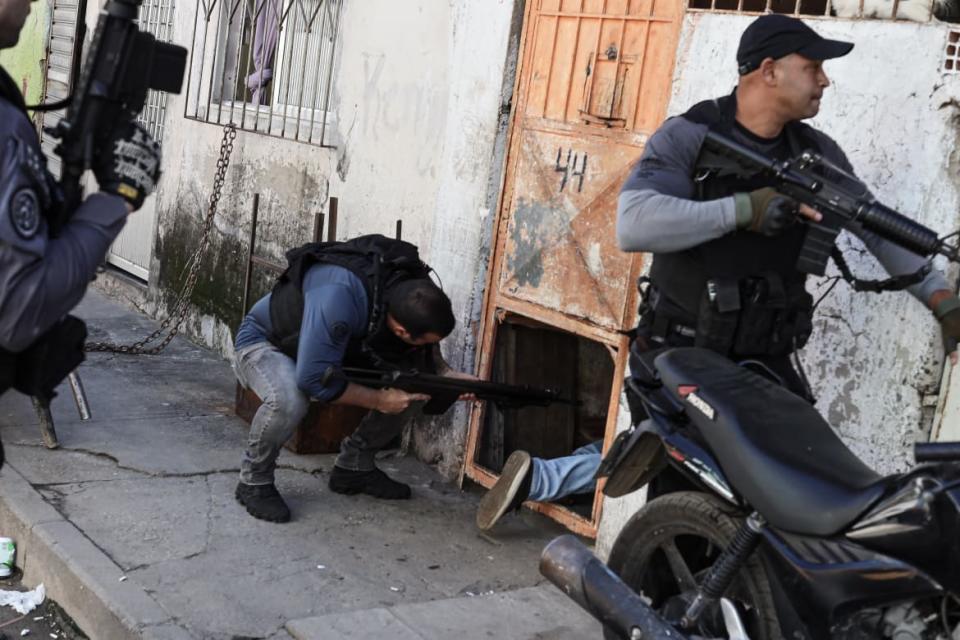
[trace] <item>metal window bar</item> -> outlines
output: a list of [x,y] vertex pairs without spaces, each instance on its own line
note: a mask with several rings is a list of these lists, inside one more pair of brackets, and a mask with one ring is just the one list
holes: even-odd
[[[291,140],[329,147],[327,132],[333,68],[337,47],[342,0],[198,0],[192,42],[184,117],[220,125],[232,122],[240,129]],[[259,66],[253,51],[260,18],[265,23],[272,17],[277,23],[276,40],[272,50],[272,64]],[[256,104],[247,80],[264,67],[268,67],[273,75],[263,87],[261,99]]]
[[943,68],[943,72],[950,74],[955,74],[960,73],[960,30],[952,29],[948,33],[948,38],[945,53]]
[[933,2],[916,4],[912,10],[900,12],[905,0],[885,0],[881,2],[864,0],[687,0],[687,10],[691,12],[757,15],[765,13],[779,13],[802,17],[806,16],[848,19],[872,19],[926,22],[934,19]]
[[[159,41],[169,42],[172,34],[174,15],[174,0],[144,0],[140,11],[139,26],[143,31],[151,33]],[[167,93],[152,91],[148,91],[145,105],[137,120],[146,127],[157,142],[162,142],[164,131],[164,117],[167,101]]]

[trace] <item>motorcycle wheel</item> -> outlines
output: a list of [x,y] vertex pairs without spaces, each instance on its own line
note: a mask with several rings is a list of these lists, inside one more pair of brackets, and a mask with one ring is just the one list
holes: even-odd
[[[670,621],[678,619],[699,583],[703,580],[722,550],[730,545],[742,521],[730,515],[730,508],[718,498],[700,492],[677,492],[656,498],[634,514],[617,537],[611,551],[608,566],[638,593],[651,601],[651,606]],[[781,637],[770,585],[760,560],[755,552],[740,571],[725,595],[736,604],[751,640],[777,640]],[[699,636],[727,638],[717,607],[702,618]],[[609,630],[605,630],[606,640],[617,640]]]

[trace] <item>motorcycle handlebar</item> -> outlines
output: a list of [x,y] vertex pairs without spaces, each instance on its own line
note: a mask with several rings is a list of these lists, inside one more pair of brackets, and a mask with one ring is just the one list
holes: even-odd
[[935,443],[915,443],[914,448],[915,459],[916,463],[933,462],[948,462],[953,461],[960,462],[960,442],[939,442]]

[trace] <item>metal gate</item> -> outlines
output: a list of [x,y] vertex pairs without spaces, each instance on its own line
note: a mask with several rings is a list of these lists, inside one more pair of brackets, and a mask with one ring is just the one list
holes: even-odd
[[[114,242],[107,256],[108,262],[144,280],[148,279],[156,222],[156,196],[149,196],[142,208],[128,217],[126,225]],[[160,41],[169,41],[172,34],[174,15],[174,0],[144,0],[140,10],[139,26],[141,30],[151,33]],[[149,90],[146,103],[138,121],[145,126],[157,141],[162,143],[164,131],[164,121],[168,94]]]
[[[620,332],[633,324],[636,302],[634,282],[642,266],[641,256],[620,253],[615,238],[616,203],[619,189],[647,139],[665,117],[684,0],[528,0],[505,184],[500,206],[495,250],[492,260],[482,322],[479,370],[484,377],[490,374],[498,324],[513,315],[602,343],[614,362],[604,449],[613,437],[627,354],[627,338]],[[482,406],[472,412],[464,471],[467,476],[488,487],[496,480],[496,474],[476,463]],[[590,520],[552,505],[538,505],[540,509],[582,535],[595,535],[602,500],[596,499]]]

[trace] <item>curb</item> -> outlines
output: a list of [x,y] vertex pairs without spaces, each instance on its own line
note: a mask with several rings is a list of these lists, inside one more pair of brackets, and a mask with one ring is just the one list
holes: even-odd
[[17,564],[23,571],[23,582],[32,587],[44,582],[48,596],[56,600],[90,638],[98,640],[124,640],[138,638],[150,638],[168,640],[186,640],[194,637],[176,623],[172,616],[132,579],[119,582],[124,573],[116,563],[46,501],[23,476],[7,463],[0,472],[0,533],[15,540],[17,547]]

